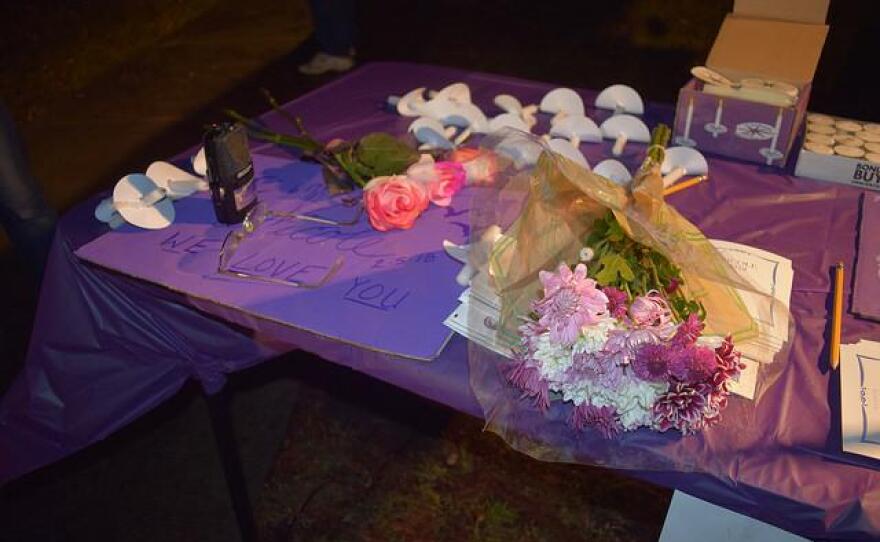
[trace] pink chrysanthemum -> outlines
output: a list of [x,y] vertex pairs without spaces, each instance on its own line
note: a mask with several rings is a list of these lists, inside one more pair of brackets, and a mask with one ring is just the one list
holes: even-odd
[[629,365],[642,347],[649,344],[656,344],[660,342],[660,338],[652,329],[642,329],[628,330],[617,329],[609,331],[607,340],[602,352],[618,365]]
[[685,435],[698,432],[706,426],[705,411],[708,405],[711,388],[708,384],[700,384],[692,385],[681,383],[675,383],[668,392],[660,396],[655,403],[652,411],[654,427],[660,432],[664,432],[670,429],[677,429]]
[[538,368],[533,364],[531,360],[519,352],[515,352],[513,361],[502,366],[502,370],[509,383],[522,392],[522,398],[530,398],[543,413],[549,409],[549,387],[547,381],[543,379]]
[[624,429],[618,419],[616,410],[612,407],[608,406],[598,407],[587,404],[583,404],[573,408],[569,417],[568,422],[570,426],[577,430],[582,430],[588,427],[596,429],[604,438],[609,439],[613,438]]
[[608,311],[613,318],[620,319],[627,315],[629,298],[626,293],[614,287],[606,287],[601,289],[608,299]]
[[704,328],[704,324],[695,313],[691,313],[678,327],[675,335],[671,341],[679,346],[688,346],[694,344],[701,335]]
[[635,298],[629,308],[629,315],[634,325],[641,327],[656,327],[663,326],[672,321],[672,313],[666,301],[660,293],[655,291],[651,291],[644,295]]
[[620,384],[623,377],[623,369],[613,361],[609,356],[583,353],[573,355],[573,361],[572,365],[566,372],[566,380],[569,382],[581,382],[587,380],[594,382],[607,389],[616,389]]
[[631,362],[631,366],[635,374],[643,380],[657,382],[666,380],[668,376],[670,356],[669,348],[663,345],[657,344],[646,344],[639,349]]
[[569,345],[575,342],[582,327],[599,321],[599,317],[606,312],[608,300],[604,293],[597,289],[595,281],[587,277],[586,265],[578,264],[573,272],[566,264],[561,264],[556,273],[542,271],[538,275],[544,287],[544,297],[533,304],[533,309],[539,314],[539,323],[550,331],[550,340],[565,345]]

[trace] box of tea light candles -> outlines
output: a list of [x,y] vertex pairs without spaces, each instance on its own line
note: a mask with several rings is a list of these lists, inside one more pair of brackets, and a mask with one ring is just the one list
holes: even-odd
[[796,176],[828,181],[844,183],[874,190],[880,190],[880,124],[864,122],[815,113],[808,113],[803,142],[799,152],[795,172]]

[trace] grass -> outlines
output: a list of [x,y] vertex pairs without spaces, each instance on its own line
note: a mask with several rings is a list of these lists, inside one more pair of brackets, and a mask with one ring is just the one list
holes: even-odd
[[[259,498],[258,517],[265,540],[354,540],[368,542],[390,540],[421,541],[445,540],[498,541],[590,540],[599,542],[621,540],[656,540],[669,500],[669,492],[601,469],[540,462],[513,451],[495,435],[482,432],[476,419],[435,410],[418,419],[378,416],[357,404],[346,404],[331,392],[312,390],[302,409],[313,409],[323,420],[320,436],[312,434],[318,418],[295,407],[289,432],[303,437],[287,441]],[[393,410],[396,399],[391,398],[388,403]],[[322,453],[306,453],[317,448]]]

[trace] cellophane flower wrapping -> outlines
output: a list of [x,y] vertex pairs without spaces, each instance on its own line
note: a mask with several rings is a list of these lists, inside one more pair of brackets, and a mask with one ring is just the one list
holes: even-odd
[[[516,356],[496,353],[521,344],[530,327],[537,321],[542,295],[557,281],[580,281],[584,270],[577,267],[594,222],[611,211],[629,238],[659,252],[680,268],[684,292],[705,307],[703,335],[730,338],[735,346],[765,339],[758,317],[750,314],[737,291],[764,297],[769,294],[737,273],[699,230],[664,200],[659,168],[641,169],[627,189],[549,151],[538,138],[510,129],[484,138],[480,147],[496,157],[498,172],[493,182],[476,189],[471,212],[471,241],[483,247],[472,263],[480,267],[472,289],[493,292],[501,307],[498,321],[486,317],[485,307],[472,300],[469,305],[470,328],[492,328],[496,334],[496,351],[471,342],[469,356],[471,386],[485,414],[486,428],[502,437],[511,446],[540,460],[593,464],[622,469],[696,471],[723,474],[747,448],[760,448],[762,439],[754,420],[762,391],[772,385],[788,352],[782,351],[774,362],[760,365],[756,395],[752,401],[732,394],[724,398],[721,413],[699,430],[669,430],[669,411],[680,417],[701,406],[699,394],[689,387],[668,385],[662,401],[657,402],[654,426],[642,419],[649,426],[624,432],[612,406],[583,405],[578,409],[567,393],[542,388],[537,376],[515,366]],[[634,399],[653,392],[635,379],[631,389]],[[498,225],[503,233],[486,249],[487,234]],[[573,348],[589,349],[590,336],[582,334]],[[602,393],[603,380],[583,393]],[[534,341],[534,348],[554,349],[554,345]],[[571,333],[564,325],[557,330],[561,337]],[[524,384],[528,393],[510,383],[514,380]],[[622,420],[634,428],[641,420]],[[541,319],[554,316],[543,310]],[[552,357],[550,349],[541,354]]]

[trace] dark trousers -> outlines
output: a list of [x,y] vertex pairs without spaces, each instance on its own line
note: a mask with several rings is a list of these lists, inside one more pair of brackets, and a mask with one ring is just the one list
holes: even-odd
[[5,230],[18,254],[25,262],[36,277],[40,277],[54,232],[56,220],[55,213],[48,207],[39,187],[31,174],[23,146],[11,117],[4,107],[0,103],[0,224]]
[[356,30],[356,17],[355,0],[309,0],[315,31],[315,36],[321,50],[326,53],[337,56],[349,56],[354,45]]

